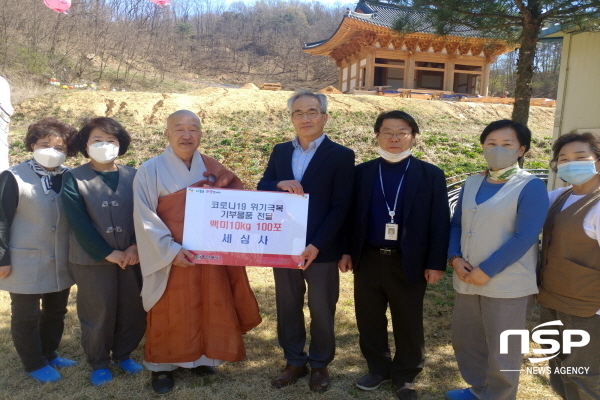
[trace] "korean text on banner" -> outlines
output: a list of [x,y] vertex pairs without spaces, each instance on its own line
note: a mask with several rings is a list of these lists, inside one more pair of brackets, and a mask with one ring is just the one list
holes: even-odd
[[273,192],[202,188],[187,188],[183,240],[182,246],[195,255],[192,262],[198,264],[255,266],[291,268],[302,268],[304,261],[299,255],[305,250],[309,194],[302,196],[285,192]]

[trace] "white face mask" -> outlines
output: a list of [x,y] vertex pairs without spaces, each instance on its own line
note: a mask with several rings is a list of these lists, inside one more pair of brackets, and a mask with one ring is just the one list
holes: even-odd
[[88,146],[88,153],[90,157],[95,161],[101,164],[106,164],[111,162],[117,158],[119,151],[119,147],[111,143],[105,142],[99,142]]
[[33,158],[41,165],[46,168],[55,168],[61,165],[66,159],[66,155],[52,148],[45,148],[43,149],[38,149],[33,152]]
[[387,151],[380,147],[378,147],[377,151],[380,156],[385,160],[392,163],[396,163],[401,161],[410,156],[411,154],[411,150],[410,148],[400,153],[391,153]]

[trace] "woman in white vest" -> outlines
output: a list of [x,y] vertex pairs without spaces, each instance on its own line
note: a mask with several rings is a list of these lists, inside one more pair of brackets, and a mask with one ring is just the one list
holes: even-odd
[[60,196],[63,175],[68,169],[61,165],[74,151],[73,145],[76,129],[53,118],[46,118],[30,126],[24,140],[27,149],[33,152],[33,158],[0,173],[0,290],[9,291],[11,299],[11,332],[14,344],[26,372],[35,379],[43,383],[58,381],[62,377],[55,368],[73,366],[76,362],[58,356],[57,351],[62,337],[69,293],[73,281],[68,272],[68,228]]
[[65,174],[62,196],[68,222],[71,229],[69,254],[70,272],[77,286],[77,312],[81,323],[82,345],[92,371],[90,380],[93,385],[98,386],[112,380],[111,359],[122,370],[130,374],[141,372],[143,367],[131,358],[131,353],[136,349],[144,334],[146,327],[146,316],[140,295],[142,280],[133,222],[133,181],[136,172],[134,168],[116,164],[114,159],[127,152],[131,139],[124,127],[112,118],[100,117],[88,121],[78,134],[79,151],[91,161]]
[[507,329],[525,329],[527,316],[537,292],[536,273],[539,237],[548,209],[548,200],[544,182],[519,167],[519,161],[530,148],[531,132],[525,125],[508,120],[500,120],[492,123],[483,130],[480,141],[488,168],[486,175],[478,174],[468,178],[462,190],[452,219],[449,250],[449,263],[454,269],[453,283],[457,293],[452,324],[452,342],[461,375],[470,387],[446,392],[446,398],[450,400],[516,400],[522,358],[520,342],[514,334],[509,342],[508,354],[500,354],[500,334]]
[[579,335],[572,337],[572,341],[582,343],[572,347],[569,354],[548,349],[546,356],[553,356],[549,361],[551,387],[563,398],[569,400],[600,400],[600,200],[600,136],[588,132],[563,135],[553,144],[553,157],[550,165],[561,179],[572,186],[557,189],[549,193],[551,206],[543,231],[541,283],[538,299],[540,306],[540,324],[548,322],[548,328],[558,330],[561,337],[553,337],[562,344],[565,330],[584,330],[589,336],[589,342]]

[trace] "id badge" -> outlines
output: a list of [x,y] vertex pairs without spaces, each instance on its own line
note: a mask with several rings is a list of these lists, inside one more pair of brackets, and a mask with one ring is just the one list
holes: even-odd
[[392,223],[387,223],[385,227],[385,240],[392,240],[394,241],[398,239],[398,224]]

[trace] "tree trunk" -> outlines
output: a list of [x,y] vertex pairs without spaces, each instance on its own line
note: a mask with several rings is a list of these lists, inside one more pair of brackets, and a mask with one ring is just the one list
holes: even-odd
[[517,78],[515,88],[515,102],[512,114],[512,120],[526,125],[528,121],[529,115],[530,102],[532,90],[533,68],[535,56],[536,46],[541,29],[541,23],[537,21],[524,24],[520,42],[520,46],[518,54],[517,69]]
[[50,54],[54,54],[55,52],[55,48],[57,44],[58,40],[59,27],[61,22],[61,14],[58,14],[57,17],[55,25],[53,30],[53,34],[52,41],[50,49]]

